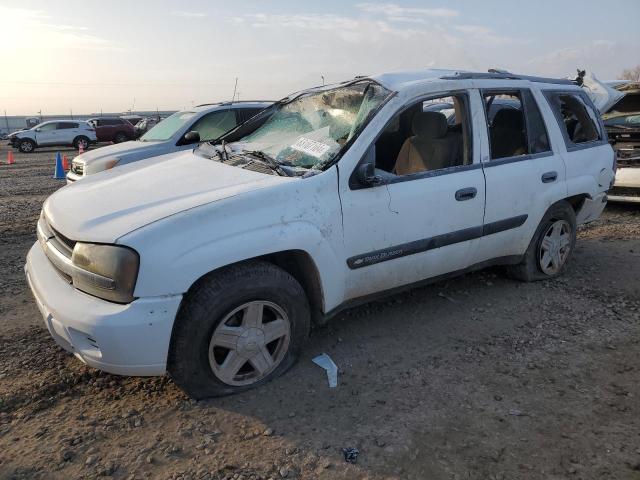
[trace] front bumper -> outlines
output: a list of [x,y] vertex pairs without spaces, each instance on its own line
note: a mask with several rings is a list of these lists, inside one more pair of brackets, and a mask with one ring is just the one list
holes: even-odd
[[82,178],[82,176],[75,173],[71,171],[68,171],[66,175],[66,180],[67,184],[70,184]]
[[173,323],[183,295],[140,298],[129,304],[122,305],[106,301],[81,292],[68,283],[53,267],[37,241],[28,253],[25,271],[28,282],[48,330],[58,344],[88,365],[113,374],[142,376],[161,375],[165,374],[169,345]]

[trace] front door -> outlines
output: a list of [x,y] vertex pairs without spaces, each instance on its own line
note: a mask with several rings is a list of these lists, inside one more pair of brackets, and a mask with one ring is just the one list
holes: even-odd
[[[360,164],[375,163],[375,180],[369,185],[363,185],[355,171],[351,177],[341,178],[340,193],[343,209],[347,271],[346,282],[346,298],[353,298],[390,289],[466,268],[474,262],[476,247],[482,232],[485,196],[485,186],[479,151],[474,147],[476,128],[472,128],[471,99],[468,92],[458,91],[442,97],[421,100],[405,107],[385,127]],[[482,108],[476,98],[476,108]]]
[[49,122],[51,123],[46,123],[36,129],[36,141],[39,146],[55,145],[57,137],[57,122]]

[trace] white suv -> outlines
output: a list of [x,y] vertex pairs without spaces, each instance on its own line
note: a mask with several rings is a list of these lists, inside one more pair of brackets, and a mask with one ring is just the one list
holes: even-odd
[[[598,115],[584,91],[573,82],[512,75],[438,71],[421,71],[380,75],[308,90],[284,99],[225,136],[225,142],[120,167],[60,189],[45,202],[38,226],[38,240],[27,255],[26,275],[49,330],[58,343],[91,366],[116,374],[161,375],[168,371],[178,385],[195,398],[228,394],[261,384],[290,367],[306,341],[312,323],[331,316],[339,310],[375,296],[495,264],[507,264],[512,275],[527,282],[561,275],[575,247],[577,225],[597,218],[603,210],[614,175],[614,155]],[[454,122],[427,107],[442,101],[454,105]],[[485,116],[497,99],[509,107],[496,112],[490,124]]]
[[200,142],[213,141],[239,124],[245,121],[273,103],[261,101],[242,101],[200,105],[189,110],[177,112],[156,124],[137,140],[119,143],[107,146],[85,153],[74,158],[70,170],[67,174],[67,183],[71,183],[89,175],[113,168],[117,165],[123,165],[145,159],[183,150],[192,150]]
[[33,151],[37,148],[51,146],[71,146],[77,149],[82,148],[87,149],[91,143],[95,143],[97,141],[95,129],[89,124],[83,121],[61,120],[43,122],[30,129],[16,132],[9,135],[8,138],[13,147],[24,153],[28,153]]

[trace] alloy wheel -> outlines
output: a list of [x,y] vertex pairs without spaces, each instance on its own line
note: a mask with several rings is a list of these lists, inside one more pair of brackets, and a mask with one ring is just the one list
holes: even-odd
[[269,301],[252,301],[241,305],[225,316],[215,329],[211,338],[208,352],[210,365],[215,375],[224,383],[233,386],[243,386],[255,383],[265,378],[281,363],[287,351],[291,335],[291,325],[287,315],[281,307]]
[[539,264],[542,272],[548,275],[556,275],[561,269],[569,255],[571,247],[571,225],[566,220],[557,220],[549,227],[542,238],[539,249]]

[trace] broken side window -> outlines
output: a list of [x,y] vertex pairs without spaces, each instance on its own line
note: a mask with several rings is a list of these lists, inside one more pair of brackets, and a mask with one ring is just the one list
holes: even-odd
[[552,92],[547,94],[551,107],[556,115],[560,124],[560,128],[564,130],[567,147],[580,144],[598,141],[603,138],[597,114],[592,106],[586,102],[581,94]]

